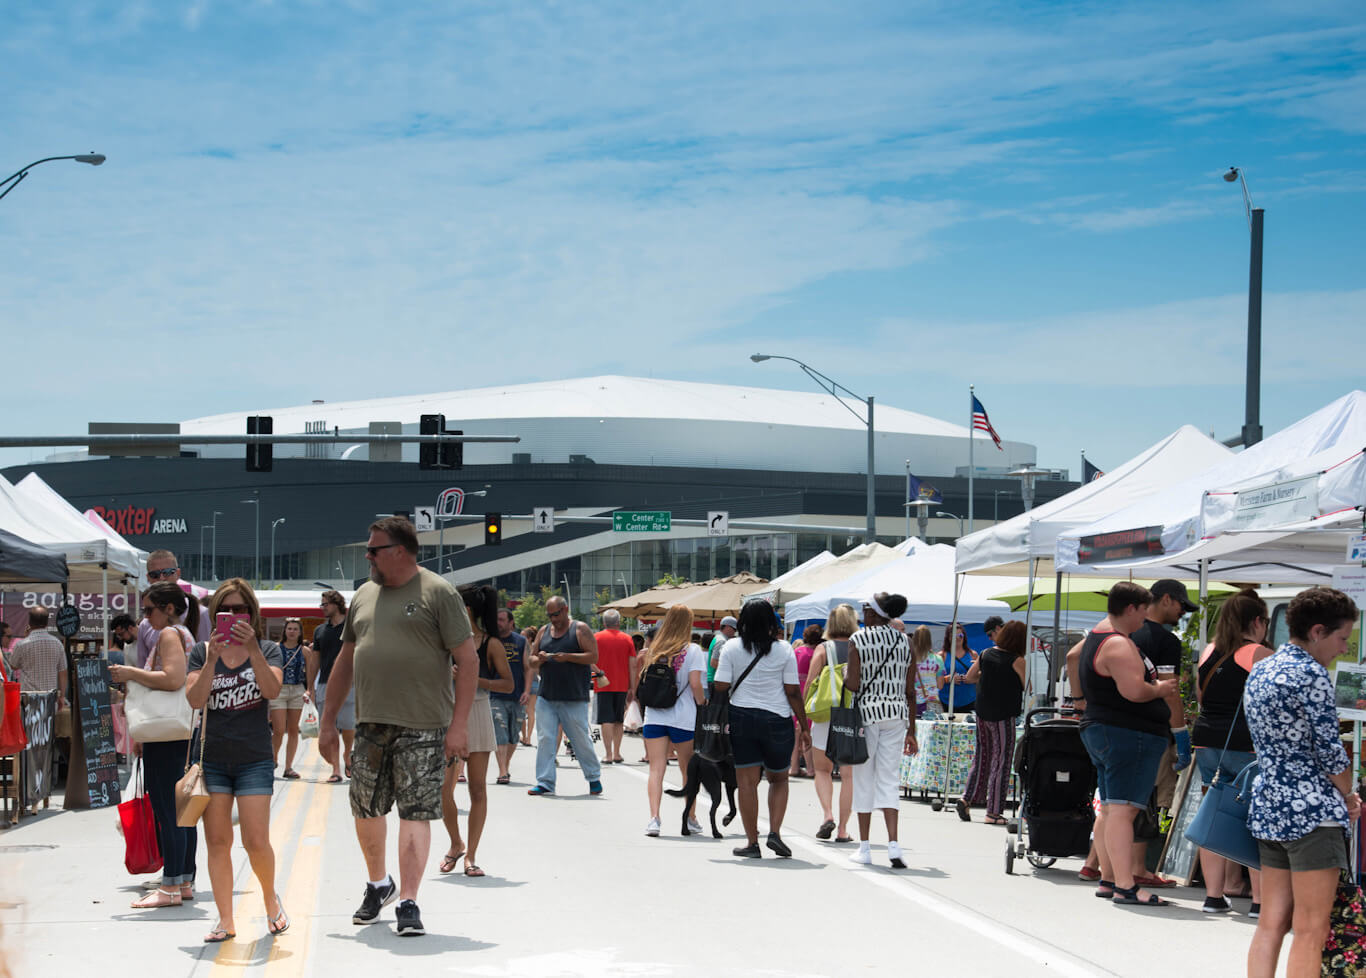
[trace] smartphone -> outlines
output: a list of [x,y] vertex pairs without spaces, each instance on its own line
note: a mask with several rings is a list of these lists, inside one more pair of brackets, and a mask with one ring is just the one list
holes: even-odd
[[231,633],[232,625],[238,621],[249,622],[249,615],[237,613],[220,613],[216,615],[215,633],[220,640],[230,644],[241,644],[233,638]]

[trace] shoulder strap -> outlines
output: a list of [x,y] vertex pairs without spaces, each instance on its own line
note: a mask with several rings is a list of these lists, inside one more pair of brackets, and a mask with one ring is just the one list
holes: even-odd
[[756,666],[761,657],[755,654],[750,664],[743,670],[741,674],[730,687],[729,693],[733,694],[740,684]]
[[[1237,647],[1226,652],[1216,661],[1206,677],[1200,684],[1198,700],[1203,703],[1203,697],[1209,683],[1220,668],[1236,654]],[[1197,666],[1197,674],[1199,670],[1199,666]]]

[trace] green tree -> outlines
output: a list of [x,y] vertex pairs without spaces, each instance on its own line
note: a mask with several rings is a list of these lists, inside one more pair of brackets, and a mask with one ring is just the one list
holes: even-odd
[[528,594],[523,596],[520,602],[514,610],[514,621],[517,628],[521,629],[531,627],[538,629],[549,622],[549,617],[545,608],[546,601],[553,596],[562,596],[560,589],[544,586],[540,588],[539,595]]

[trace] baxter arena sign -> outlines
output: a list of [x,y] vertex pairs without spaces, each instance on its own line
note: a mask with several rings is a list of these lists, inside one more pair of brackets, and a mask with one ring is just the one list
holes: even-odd
[[153,519],[156,511],[154,507],[138,507],[128,506],[117,510],[95,505],[92,510],[106,521],[115,532],[127,536],[184,534],[188,532],[186,519],[177,517]]

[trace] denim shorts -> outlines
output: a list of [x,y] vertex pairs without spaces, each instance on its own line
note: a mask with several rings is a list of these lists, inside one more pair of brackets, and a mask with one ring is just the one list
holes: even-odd
[[729,710],[729,735],[736,769],[762,765],[768,772],[788,771],[795,742],[795,730],[790,716],[783,716],[766,710],[730,705]]
[[272,795],[274,787],[274,761],[269,759],[240,764],[205,761],[203,767],[206,788],[210,794],[226,794],[235,796]]
[[644,724],[641,731],[643,739],[652,739],[668,737],[671,743],[677,744],[692,741],[695,736],[695,731],[673,726],[658,724]]
[[492,713],[497,745],[520,743],[522,726],[525,716],[525,707],[516,699],[509,699],[490,697],[489,701]]
[[[1245,767],[1256,759],[1255,753],[1230,750],[1226,752],[1219,748],[1196,747],[1194,751],[1194,759],[1202,779],[1203,786],[1211,786],[1217,770],[1222,784],[1231,784]],[[1220,761],[1221,753],[1223,757],[1222,765]]]
[[1145,810],[1153,790],[1159,765],[1168,745],[1168,739],[1159,735],[1101,723],[1094,723],[1082,728],[1081,738],[1097,770],[1100,798],[1103,804],[1125,804]]

